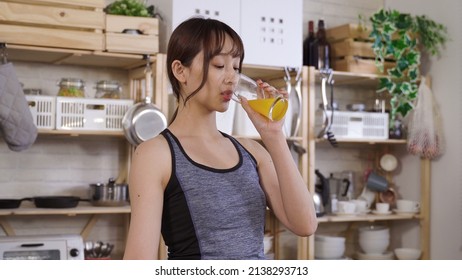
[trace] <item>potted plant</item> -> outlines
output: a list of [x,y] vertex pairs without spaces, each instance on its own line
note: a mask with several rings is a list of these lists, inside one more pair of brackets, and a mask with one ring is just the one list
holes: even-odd
[[390,103],[391,107],[390,118],[390,126],[394,125],[398,113],[404,118],[413,108],[413,101],[416,99],[418,90],[418,81],[420,73],[421,58],[423,54],[434,55],[439,55],[442,46],[447,40],[447,34],[446,27],[441,24],[437,23],[425,16],[414,16],[394,10],[389,10],[381,9],[370,17],[372,25],[372,30],[370,34],[374,41],[373,46],[373,50],[376,56],[376,65],[383,74],[384,70],[384,62],[391,59],[395,62],[395,66],[387,70],[386,77],[380,78],[380,80],[377,92],[382,92],[387,91],[391,96]]
[[159,20],[160,16],[155,12],[154,6],[148,6],[143,0],[118,0],[106,6],[105,10],[106,14],[105,42],[106,50],[112,52],[132,53],[143,54],[156,54],[159,50]]
[[158,16],[154,12],[154,6],[147,6],[146,1],[136,0],[118,0],[106,6],[105,11],[107,14],[116,15],[130,16],[139,17],[154,17]]

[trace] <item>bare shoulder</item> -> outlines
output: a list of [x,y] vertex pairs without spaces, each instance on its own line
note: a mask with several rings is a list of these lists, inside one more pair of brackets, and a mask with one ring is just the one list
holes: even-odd
[[163,135],[159,135],[151,139],[142,143],[138,146],[136,148],[133,155],[132,164],[130,168],[130,176],[132,180],[141,179],[146,182],[147,181],[165,187],[170,177],[172,160],[169,145]]
[[252,139],[246,138],[238,138],[237,141],[255,157],[258,162],[262,157],[267,155],[267,152],[263,145],[261,144],[257,141]]

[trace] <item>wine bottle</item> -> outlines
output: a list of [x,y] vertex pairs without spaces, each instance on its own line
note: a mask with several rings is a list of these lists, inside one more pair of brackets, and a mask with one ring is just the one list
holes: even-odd
[[330,67],[330,46],[327,40],[326,36],[326,32],[324,22],[322,19],[318,21],[318,29],[316,35],[316,39],[317,61],[317,65],[315,65],[317,69],[329,69]]
[[314,23],[311,19],[308,23],[308,34],[303,43],[303,65],[310,66],[314,66],[313,52],[312,47],[313,49],[313,44],[315,40],[314,27]]

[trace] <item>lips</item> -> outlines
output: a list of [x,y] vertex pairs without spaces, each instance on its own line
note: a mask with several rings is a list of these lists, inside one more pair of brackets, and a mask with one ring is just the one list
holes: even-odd
[[220,95],[222,95],[225,102],[227,102],[231,100],[232,96],[233,93],[230,91],[224,91],[226,92],[222,92],[222,94]]

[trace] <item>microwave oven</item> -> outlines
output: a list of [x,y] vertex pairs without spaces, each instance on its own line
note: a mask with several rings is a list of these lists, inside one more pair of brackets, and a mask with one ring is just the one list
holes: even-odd
[[84,243],[82,237],[79,235],[69,235],[43,235],[21,236],[4,236],[0,237],[0,260],[84,260]]

